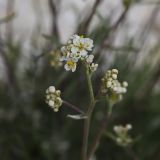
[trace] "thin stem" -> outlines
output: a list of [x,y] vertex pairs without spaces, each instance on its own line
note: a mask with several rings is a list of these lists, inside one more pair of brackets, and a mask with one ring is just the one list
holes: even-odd
[[3,61],[7,71],[6,74],[7,72],[7,85],[8,85],[10,89],[14,89],[16,93],[19,93],[19,89],[16,78],[14,73],[14,69],[9,61],[9,60],[6,53],[5,47],[6,47],[2,40],[1,39],[0,37],[0,55]]
[[53,19],[54,17],[54,21],[52,23],[52,34],[55,35],[56,39],[60,40],[59,39],[59,33],[57,25],[57,18],[58,14],[57,16],[57,10],[55,2],[53,0],[49,0],[49,6],[51,11],[52,17]]
[[128,155],[134,160],[139,160],[139,158],[134,151],[130,146],[126,147],[125,148],[125,149]]
[[82,160],[87,160],[87,156],[88,142],[89,131],[90,125],[90,117],[88,117],[88,118],[84,120],[84,126],[83,139],[82,154]]
[[82,23],[82,28],[80,28],[80,33],[85,34],[87,33],[89,27],[94,15],[95,15],[95,13],[97,9],[97,8],[102,1],[103,0],[96,0],[93,7],[91,12],[89,16],[84,23],[83,25]]
[[102,120],[101,125],[98,132],[97,133],[97,134],[92,144],[89,152],[87,160],[88,158],[89,160],[91,156],[92,157],[96,150],[99,144],[99,142],[104,133],[106,129],[106,127],[110,119],[112,112],[112,107],[109,103],[109,107],[108,110],[109,108],[108,112],[109,113],[105,116],[104,117]]
[[88,66],[86,66],[86,74],[87,80],[89,91],[91,103],[92,105],[94,102],[94,96],[92,84],[91,79],[91,75],[90,75]]
[[126,16],[128,12],[130,7],[126,8],[125,9],[122,13],[118,19],[115,23],[116,24],[114,24],[110,27],[106,33],[105,32],[103,38],[99,47],[98,47],[96,52],[99,53],[100,52],[105,48],[111,43],[111,39],[113,38],[113,35],[116,30],[119,26],[125,19]]
[[64,104],[78,112],[82,114],[85,114],[83,111],[76,106],[68,102],[63,100],[63,104]]
[[95,104],[95,100],[93,90],[91,79],[91,76],[89,72],[88,66],[86,66],[86,74],[88,87],[90,96],[90,105],[87,111],[86,116],[89,118],[85,119],[84,124],[84,128],[83,139],[82,154],[82,160],[87,160],[87,155],[88,143],[88,139],[90,126],[90,122],[92,114]]
[[[14,22],[10,21],[4,25],[6,25],[6,37],[8,42],[12,42],[13,34],[13,23]],[[8,0],[7,3],[6,11],[6,15],[10,15],[9,14],[14,12],[14,8],[15,0],[9,1],[11,0]]]

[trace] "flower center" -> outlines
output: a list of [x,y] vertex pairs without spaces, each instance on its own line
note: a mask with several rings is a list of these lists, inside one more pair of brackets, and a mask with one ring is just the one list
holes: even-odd
[[74,62],[70,61],[69,62],[68,60],[67,65],[71,67],[74,66]]

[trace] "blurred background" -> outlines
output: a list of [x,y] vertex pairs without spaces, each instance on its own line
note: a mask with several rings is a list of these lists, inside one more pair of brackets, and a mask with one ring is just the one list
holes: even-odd
[[[57,89],[61,89],[62,93],[62,98],[78,106],[85,111],[88,100],[88,91],[86,86],[84,72],[80,65],[75,73],[66,72],[58,61],[60,47],[64,44],[71,35],[75,33],[82,34],[93,39],[95,47],[94,52],[96,57],[95,61],[100,64],[97,72],[93,77],[94,92],[96,93],[100,85],[100,80],[107,69],[114,68],[118,68],[121,80],[126,80],[129,84],[128,91],[123,100],[114,107],[111,121],[106,131],[112,132],[113,125],[130,123],[133,125],[132,136],[137,139],[133,146],[134,151],[141,160],[160,160],[160,57],[160,0],[24,0],[0,0],[0,129],[0,160],[80,160],[82,141],[83,120],[77,121],[67,118],[67,114],[76,114],[74,111],[63,105],[58,113],[54,113],[45,103],[45,91],[48,86],[55,85]],[[124,149],[117,145],[109,138],[104,136],[101,140],[101,144],[96,153],[94,158],[97,160],[129,160],[133,159]],[[90,141],[93,139],[104,113],[105,105],[99,102],[96,106],[91,127],[92,129]]]

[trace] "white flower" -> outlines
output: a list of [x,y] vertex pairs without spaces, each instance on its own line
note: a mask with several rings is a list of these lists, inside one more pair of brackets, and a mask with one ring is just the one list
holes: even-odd
[[116,138],[117,139],[115,139],[118,145],[124,146],[124,147],[132,143],[133,141],[131,137],[130,137],[128,132],[132,129],[132,125],[130,124],[125,125],[127,126],[117,125],[119,126],[114,126],[114,128],[113,129],[116,135],[115,134]]
[[78,50],[79,51],[78,47],[72,46],[71,49],[71,53],[73,54],[77,54]]
[[126,126],[119,125],[117,126],[118,125],[114,126],[114,128],[113,129],[116,134],[120,135],[126,133],[130,130],[132,129],[132,125],[130,124],[126,124]]
[[50,86],[48,89],[50,93],[54,93],[55,91],[55,87],[54,86]]
[[97,70],[98,66],[98,64],[92,63],[90,66],[90,68],[91,72],[95,72]]
[[67,71],[71,70],[73,73],[76,69],[76,63],[72,61],[67,61],[64,67]]
[[62,56],[60,59],[60,61],[64,61],[66,62],[65,66],[64,66],[67,71],[71,70],[73,73],[76,69],[76,66],[78,61],[81,60],[81,61],[85,61],[90,64],[90,69],[93,71],[97,70],[98,64],[92,64],[94,56],[93,55],[89,55],[88,57],[88,52],[92,50],[93,46],[93,40],[92,40],[89,38],[85,38],[82,36],[76,35],[76,34],[72,36],[71,36],[66,45],[61,48]]
[[88,52],[87,51],[83,49],[84,50],[80,50],[80,56],[84,57],[87,56]]
[[89,38],[85,38],[84,41],[85,41],[84,44],[84,48],[89,51],[92,51],[92,49],[94,45],[93,44],[93,40]]
[[81,48],[82,48],[84,44],[84,40],[83,37],[81,37],[77,35],[76,34],[73,38],[73,44],[78,47]]
[[91,63],[93,62],[94,56],[95,55],[90,55],[86,58],[86,62],[90,64]]

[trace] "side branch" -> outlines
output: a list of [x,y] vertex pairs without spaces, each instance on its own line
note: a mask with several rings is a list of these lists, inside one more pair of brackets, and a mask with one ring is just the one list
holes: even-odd
[[85,114],[83,111],[76,106],[68,102],[63,100],[63,104],[64,104],[78,112],[82,114]]

